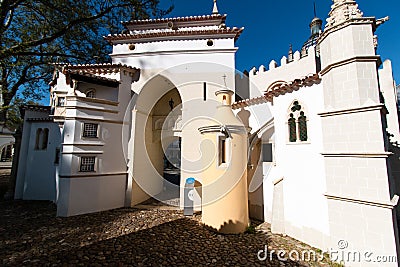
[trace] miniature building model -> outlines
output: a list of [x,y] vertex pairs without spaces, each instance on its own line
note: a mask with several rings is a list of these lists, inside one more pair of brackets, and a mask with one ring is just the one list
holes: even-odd
[[[299,51],[290,50],[279,62],[271,61],[268,68],[262,66],[241,76],[235,72],[235,43],[244,29],[225,26],[226,15],[220,15],[215,0],[213,15],[132,21],[124,23],[127,33],[104,37],[113,45],[112,63],[89,65],[57,65],[51,87],[51,107],[26,107],[15,197],[22,199],[46,199],[56,202],[58,216],[70,216],[122,207],[130,207],[176,188],[182,209],[185,180],[191,176],[196,179],[194,198],[195,209],[202,210],[203,222],[222,232],[235,233],[244,231],[250,217],[271,223],[272,232],[286,234],[323,250],[337,247],[339,241],[346,240],[350,251],[370,251],[377,255],[399,255],[399,241],[397,221],[399,212],[397,202],[400,189],[399,146],[400,139],[397,98],[390,60],[382,61],[376,50],[375,29],[387,20],[364,16],[354,0],[334,0],[324,30],[320,19],[314,18],[310,24],[311,36]],[[231,103],[231,93],[243,100]],[[368,266],[364,261],[350,266]]]

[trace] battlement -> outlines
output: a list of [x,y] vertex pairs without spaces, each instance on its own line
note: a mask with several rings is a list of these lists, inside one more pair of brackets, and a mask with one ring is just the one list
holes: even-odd
[[293,53],[293,58],[287,59],[289,57],[283,56],[280,61],[280,65],[273,59],[269,64],[268,69],[262,64],[258,69],[254,67],[249,73],[250,89],[250,97],[255,97],[260,96],[260,92],[266,91],[269,86],[274,83],[280,81],[290,81],[317,73],[320,68],[319,55],[314,46],[308,48],[307,53],[297,51]]

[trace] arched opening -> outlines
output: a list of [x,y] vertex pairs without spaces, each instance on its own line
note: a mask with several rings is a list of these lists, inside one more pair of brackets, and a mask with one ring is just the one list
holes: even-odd
[[1,162],[10,162],[12,161],[13,153],[13,145],[12,143],[3,146],[1,152]]
[[89,98],[96,98],[96,90],[94,89],[89,89],[86,93],[86,97]]
[[137,98],[136,104],[133,109],[132,118],[132,125],[133,131],[131,141],[132,153],[128,158],[131,163],[130,170],[133,179],[128,201],[129,201],[131,206],[141,203],[152,197],[158,200],[165,201],[173,201],[172,205],[179,205],[180,165],[181,160],[180,143],[180,138],[174,131],[181,114],[180,106],[182,102],[179,92],[172,83],[166,78],[159,75],[150,80],[142,89]]
[[298,100],[294,100],[290,107],[288,119],[287,123],[288,125],[289,141],[290,143],[299,142],[304,142],[309,141],[307,127],[307,122],[308,120],[305,111],[304,105],[299,102]]

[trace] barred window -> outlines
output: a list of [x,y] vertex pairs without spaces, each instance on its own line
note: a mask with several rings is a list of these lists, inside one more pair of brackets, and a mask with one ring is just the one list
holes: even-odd
[[95,165],[96,157],[81,157],[80,171],[83,172],[94,172],[95,170]]
[[297,138],[296,131],[296,121],[292,112],[290,115],[290,118],[288,119],[289,131],[289,141],[292,142],[296,142]]
[[303,111],[301,111],[298,119],[299,129],[299,133],[300,141],[306,141],[308,140],[307,129],[307,117],[305,116]]
[[58,106],[60,107],[65,106],[65,97],[58,97],[57,107]]
[[98,124],[90,123],[84,123],[83,126],[83,137],[93,138],[97,138],[98,136]]

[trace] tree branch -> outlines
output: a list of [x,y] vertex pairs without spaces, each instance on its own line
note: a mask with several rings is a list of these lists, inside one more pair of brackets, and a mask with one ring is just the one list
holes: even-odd
[[2,51],[1,50],[0,57],[1,60],[9,55],[14,54],[20,51],[30,47],[34,47],[48,43],[53,41],[58,38],[62,36],[70,30],[75,26],[83,23],[92,21],[98,19],[111,12],[114,8],[123,7],[129,6],[129,4],[123,4],[117,5],[112,6],[101,12],[95,15],[76,19],[67,24],[67,25],[51,35],[50,36],[35,40],[24,43],[20,43]]
[[21,52],[17,52],[13,55],[18,56],[29,56],[48,57],[61,57],[72,58],[77,59],[84,60],[85,58],[77,56],[65,54],[64,53],[52,52],[43,52],[27,51],[23,51]]

